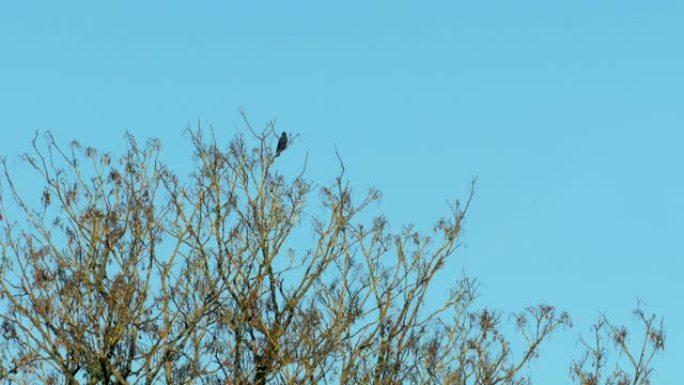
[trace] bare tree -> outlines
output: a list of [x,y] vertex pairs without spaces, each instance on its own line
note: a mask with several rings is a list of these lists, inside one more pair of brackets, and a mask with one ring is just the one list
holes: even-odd
[[[523,368],[538,355],[540,344],[559,327],[570,325],[569,315],[546,305],[528,308],[515,316],[523,348],[515,353],[501,330],[501,313],[475,307],[476,282],[466,277],[455,282],[440,306],[426,299],[435,276],[454,254],[472,193],[463,203],[451,203],[448,216],[437,221],[432,234],[421,234],[410,225],[393,234],[385,217],[368,218],[366,208],[381,197],[375,188],[357,196],[344,176],[344,163],[331,184],[317,188],[301,174],[287,179],[275,165],[278,136],[272,123],[257,131],[245,120],[249,134],[236,136],[225,148],[201,130],[188,131],[194,152],[194,173],[182,180],[159,161],[160,143],[153,139],[142,146],[128,135],[126,152],[117,160],[74,142],[64,149],[48,134],[33,141],[33,152],[22,156],[45,189],[38,198],[22,192],[3,158],[5,176],[0,201],[2,235],[0,239],[0,382],[10,384],[398,384],[511,385],[529,383]],[[305,210],[317,191],[322,209]],[[310,235],[310,244],[293,240],[296,234]],[[310,232],[300,231],[311,223]]]
[[[580,341],[585,351],[581,358],[574,362],[571,369],[572,377],[581,385],[649,385],[651,376],[653,372],[652,361],[658,352],[664,350],[665,344],[665,333],[662,320],[658,321],[655,315],[648,316],[640,306],[633,311],[635,316],[644,330],[639,339],[636,349],[628,343],[628,329],[624,326],[615,326],[604,315],[592,326],[593,338],[590,342],[582,338]],[[609,347],[611,343],[623,359],[619,361],[619,357],[610,357]],[[621,365],[622,361],[626,361],[626,368]]]

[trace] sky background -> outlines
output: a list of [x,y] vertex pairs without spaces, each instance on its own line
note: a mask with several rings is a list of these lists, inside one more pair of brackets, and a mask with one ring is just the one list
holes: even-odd
[[65,144],[74,139],[116,153],[122,150],[126,130],[140,138],[157,137],[163,140],[164,157],[178,170],[188,171],[190,157],[184,127],[211,123],[219,136],[228,139],[241,124],[237,109],[243,106],[256,126],[276,117],[280,128],[301,137],[282,159],[282,167],[298,168],[309,151],[308,177],[320,183],[331,182],[338,169],[333,146],[338,145],[352,182],[359,192],[377,185],[385,194],[378,211],[386,213],[396,231],[407,222],[429,231],[433,222],[448,210],[447,199],[466,197],[471,177],[478,176],[477,190],[462,239],[464,243],[438,284],[447,285],[464,270],[482,282],[480,304],[500,309],[504,314],[541,302],[553,304],[571,313],[576,327],[553,336],[530,369],[536,384],[569,384],[569,362],[578,355],[577,336],[588,336],[590,324],[603,312],[617,323],[632,324],[631,310],[641,298],[649,311],[664,316],[668,334],[666,353],[656,358],[653,385],[679,383],[684,344],[684,259],[684,150],[684,2],[678,0],[468,1],[394,1],[207,2],[38,2],[2,1],[0,8],[0,152],[18,167],[17,155],[27,150],[35,129],[50,130]]

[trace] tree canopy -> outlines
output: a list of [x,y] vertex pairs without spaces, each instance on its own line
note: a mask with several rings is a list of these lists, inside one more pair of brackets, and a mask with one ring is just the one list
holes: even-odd
[[[224,144],[200,129],[188,131],[194,154],[194,172],[182,179],[160,161],[160,142],[152,139],[141,145],[132,135],[126,136],[126,149],[119,158],[75,142],[63,147],[48,133],[35,137],[32,151],[22,156],[34,177],[45,187],[39,195],[20,189],[5,158],[0,204],[0,384],[398,384],[519,385],[529,383],[527,368],[549,336],[572,323],[568,314],[544,303],[515,313],[514,322],[523,343],[517,351],[503,331],[500,311],[476,307],[477,282],[465,276],[446,289],[444,302],[427,301],[428,291],[449,258],[454,258],[471,195],[448,206],[448,215],[438,220],[430,233],[406,225],[393,233],[385,216],[369,217],[366,208],[381,197],[375,188],[361,194],[351,190],[342,160],[331,184],[319,185],[305,178],[306,160],[297,176],[285,177],[277,165],[284,155],[272,123],[259,131],[247,123],[248,130]],[[593,328],[595,335],[582,341],[587,353],[571,364],[572,378],[580,385],[648,385],[654,354],[664,349],[664,331],[656,318],[636,309],[644,329],[637,350],[630,349],[627,330],[602,317]],[[299,228],[309,229],[311,243],[294,242],[291,235]],[[615,348],[623,353],[618,363],[608,362],[606,351]],[[321,210],[310,212],[311,200],[321,203]]]

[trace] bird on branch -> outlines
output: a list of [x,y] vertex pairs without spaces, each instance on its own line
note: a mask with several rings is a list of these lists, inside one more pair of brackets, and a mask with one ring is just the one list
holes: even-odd
[[279,139],[277,146],[275,157],[278,157],[282,151],[284,151],[287,147],[288,141],[287,134],[283,131]]

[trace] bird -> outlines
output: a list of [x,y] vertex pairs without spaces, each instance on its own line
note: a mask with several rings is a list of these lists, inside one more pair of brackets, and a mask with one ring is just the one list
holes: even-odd
[[278,157],[282,151],[284,151],[287,147],[288,141],[287,134],[283,131],[279,139],[277,146],[275,157]]

